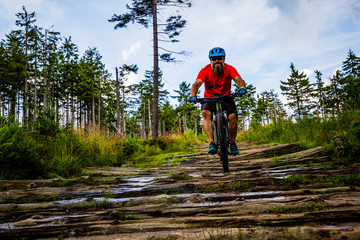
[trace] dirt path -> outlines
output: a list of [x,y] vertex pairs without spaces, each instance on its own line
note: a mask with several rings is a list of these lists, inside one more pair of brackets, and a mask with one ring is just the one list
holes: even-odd
[[[241,154],[230,158],[230,174],[223,175],[219,156],[206,155],[206,145],[197,154],[177,157],[188,159],[179,166],[170,166],[148,169],[118,168],[96,169],[88,169],[88,177],[69,180],[60,179],[27,181],[0,181],[0,239],[196,239],[360,239],[360,192],[358,186],[360,166],[331,168],[329,157],[319,147],[301,152],[296,144],[250,146],[242,143],[238,144]],[[167,162],[175,162],[173,158]]]

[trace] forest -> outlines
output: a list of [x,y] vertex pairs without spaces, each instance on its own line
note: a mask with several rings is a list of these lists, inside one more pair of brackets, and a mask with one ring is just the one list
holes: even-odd
[[[131,72],[137,73],[138,69],[136,64],[119,66],[116,70],[115,77],[107,70],[100,53],[96,47],[89,47],[83,54],[79,53],[77,44],[54,29],[46,29],[36,24],[36,12],[28,13],[24,7],[16,16],[16,29],[7,34],[0,44],[0,178],[29,178],[59,176],[65,177],[80,174],[83,167],[131,164],[139,166],[163,161],[163,156],[154,160],[157,155],[193,150],[192,146],[197,143],[206,141],[202,129],[199,105],[187,104],[190,97],[190,83],[182,82],[176,92],[177,96],[170,96],[162,81],[163,72],[159,69],[159,106],[158,131],[159,139],[152,139],[154,71],[149,69],[138,84],[127,86],[125,83]],[[305,148],[311,145],[327,145],[338,156],[342,155],[357,161],[359,157],[360,123],[360,58],[350,49],[345,60],[341,63],[338,71],[324,80],[320,69],[315,71],[315,80],[313,84],[306,74],[297,70],[294,63],[290,64],[289,77],[280,81],[281,94],[287,97],[287,104],[281,102],[277,93],[272,89],[256,94],[256,87],[250,84],[246,86],[248,94],[244,97],[236,100],[239,113],[239,141],[249,141],[261,143],[265,141],[292,142],[303,142]],[[179,105],[171,106],[169,98],[177,99]],[[288,116],[285,106],[293,113]]]

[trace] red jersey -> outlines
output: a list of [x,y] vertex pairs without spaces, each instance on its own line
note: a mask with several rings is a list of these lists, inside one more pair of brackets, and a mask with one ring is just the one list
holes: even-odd
[[213,73],[211,64],[209,64],[203,68],[199,73],[197,77],[197,79],[198,79],[202,80],[205,84],[205,90],[204,97],[213,97],[215,93],[219,93],[221,95],[225,95],[230,93],[231,91],[231,80],[235,78],[236,76],[240,76],[236,69],[232,66],[227,64],[225,64],[224,68],[224,72],[225,73],[220,76],[218,76]]

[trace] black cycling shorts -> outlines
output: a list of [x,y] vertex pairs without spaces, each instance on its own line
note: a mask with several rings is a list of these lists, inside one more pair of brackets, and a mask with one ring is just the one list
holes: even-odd
[[[225,110],[226,110],[228,116],[233,113],[235,113],[237,118],[238,115],[236,105],[233,99],[231,98],[227,98],[229,99],[224,99],[222,103],[222,109]],[[216,103],[214,102],[206,102],[202,104],[201,105],[201,111],[206,110],[210,110],[208,111],[215,112],[216,110]]]

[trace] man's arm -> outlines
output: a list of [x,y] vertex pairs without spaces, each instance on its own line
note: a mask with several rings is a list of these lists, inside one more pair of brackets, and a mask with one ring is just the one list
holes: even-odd
[[234,79],[234,80],[237,84],[239,88],[243,87],[247,88],[246,87],[245,81],[240,77],[242,76],[236,76]]
[[192,85],[190,94],[192,95],[190,96],[195,96],[198,92],[199,89],[203,83],[204,82],[200,79],[197,79],[193,85]]

